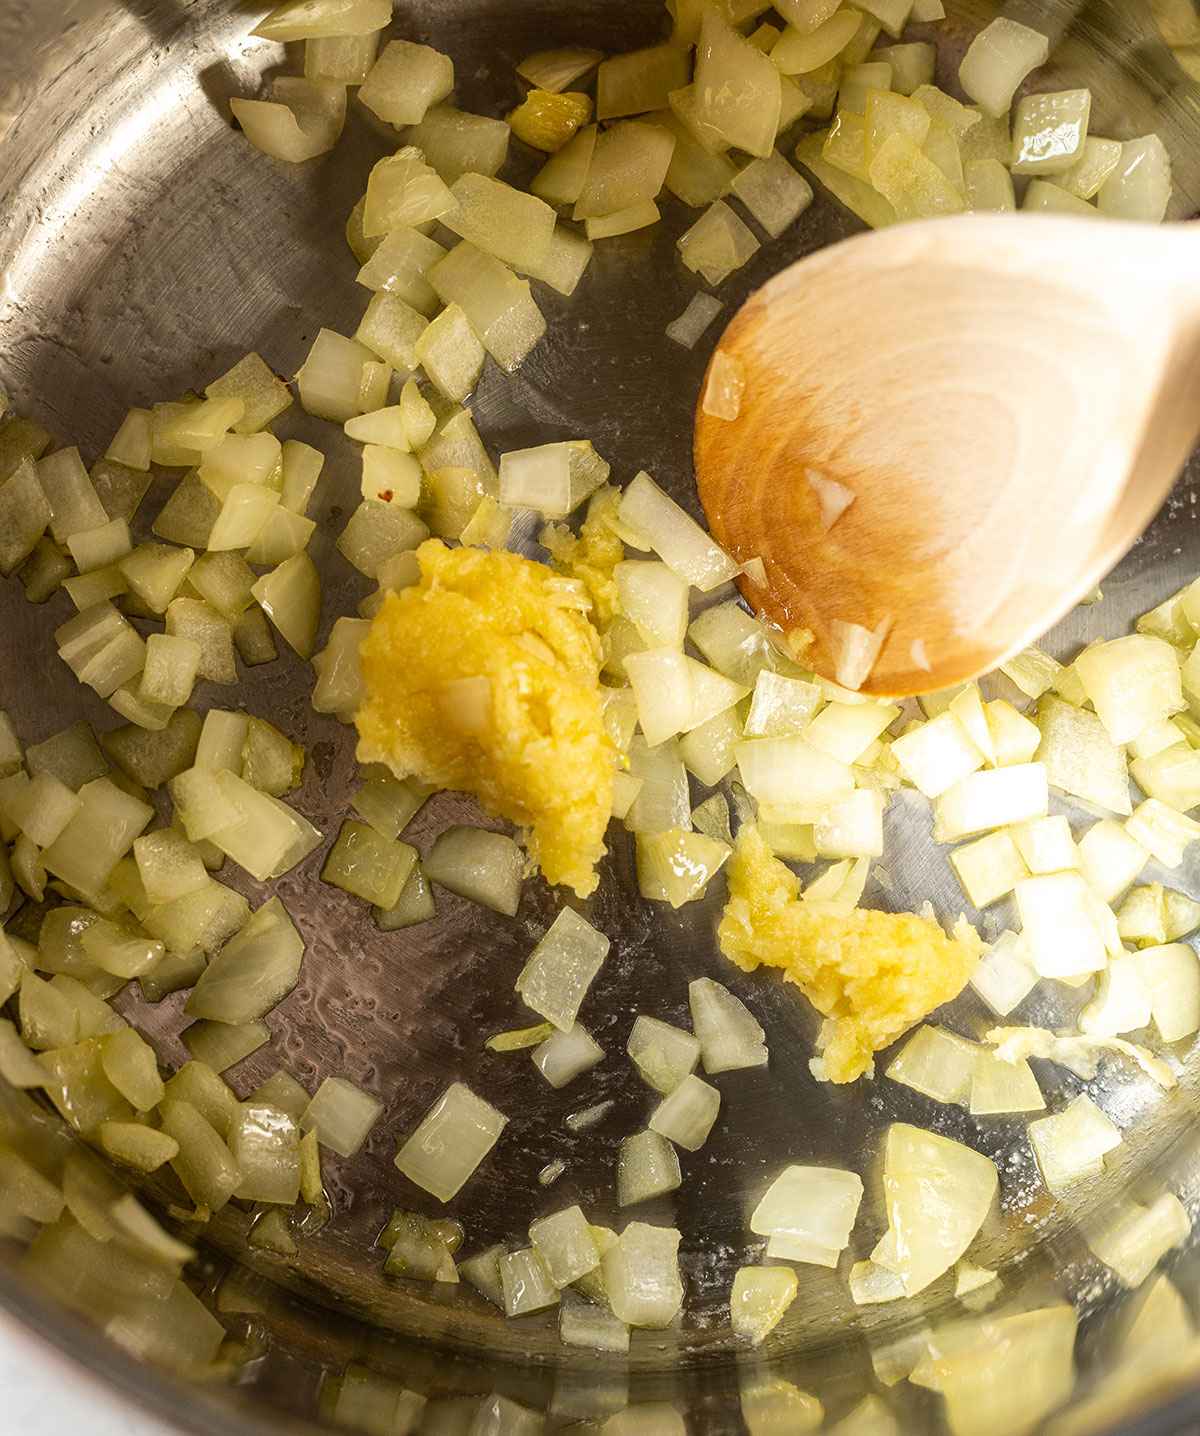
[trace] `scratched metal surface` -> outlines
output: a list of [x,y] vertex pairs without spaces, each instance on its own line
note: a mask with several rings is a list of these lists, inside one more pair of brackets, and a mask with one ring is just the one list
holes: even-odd
[[[703,1152],[685,1157],[683,1190],[633,1214],[682,1227],[689,1314],[679,1330],[635,1335],[634,1367],[675,1391],[699,1430],[739,1429],[722,1402],[736,1381],[725,1306],[732,1273],[748,1256],[746,1210],[781,1160],[832,1161],[872,1172],[886,1124],[907,1119],[971,1141],[1001,1162],[1003,1201],[977,1259],[1001,1266],[1016,1290],[1064,1272],[1098,1309],[1113,1295],[1042,1191],[1019,1122],[976,1122],[881,1080],[844,1090],[813,1082],[806,1067],[817,1025],[811,1010],[775,982],[738,975],[716,953],[711,931],[720,893],[675,915],[637,899],[628,842],[618,835],[588,917],[614,938],[614,950],[581,1015],[608,1053],[603,1064],[559,1093],[548,1088],[525,1058],[483,1054],[482,1036],[524,1020],[511,983],[557,900],[533,882],[511,922],[441,892],[437,922],[385,938],[355,900],[316,881],[321,851],[277,885],[309,942],[301,985],[270,1018],[273,1042],[232,1073],[241,1094],[283,1064],[311,1088],[326,1075],[343,1075],[381,1097],[387,1112],[357,1159],[325,1162],[337,1218],[291,1265],[251,1254],[250,1263],[312,1304],[475,1358],[532,1364],[517,1383],[549,1380],[536,1366],[603,1367],[594,1356],[561,1352],[552,1316],[508,1325],[479,1298],[383,1280],[373,1239],[393,1205],[433,1212],[436,1203],[398,1177],[391,1160],[399,1142],[450,1079],[465,1080],[513,1117],[496,1156],[455,1205],[472,1247],[522,1236],[532,1217],[580,1200],[594,1219],[619,1224],[612,1191],[616,1144],[645,1123],[651,1097],[629,1074],[623,1043],[636,1011],[686,1021],[686,982],[710,973],[746,998],[769,1031],[770,1071],[721,1076],[722,1119]],[[62,441],[97,456],[129,405],[176,397],[256,347],[280,372],[294,373],[320,325],[352,332],[365,303],[341,226],[390,138],[356,106],[338,150],[305,167],[280,166],[251,150],[229,125],[228,97],[254,92],[285,55],[246,33],[262,8],[215,0],[65,0],[48,10],[0,0],[0,382]],[[472,405],[492,452],[560,438],[591,436],[622,482],[643,467],[694,509],[690,462],[691,406],[715,335],[689,355],[662,335],[697,287],[673,251],[690,214],[671,202],[659,228],[602,245],[573,301],[538,288],[550,332],[514,380],[489,371]],[[1162,132],[1177,162],[1177,217],[1195,215],[1200,198],[1200,102],[1150,30],[1146,5],[1030,0],[1007,8],[1059,40],[1044,86],[1091,84],[1099,133]],[[501,115],[514,103],[512,64],[531,49],[575,41],[621,51],[662,34],[657,3],[418,0],[399,4],[396,34],[432,43],[455,57],[461,106]],[[0,702],[32,742],[80,715],[112,727],[108,707],[86,696],[51,652],[49,631],[67,615],[65,596],[33,610],[14,581],[0,585]],[[1195,460],[1151,530],[1105,585],[1104,603],[1081,611],[1046,640],[1061,657],[1090,637],[1115,634],[1200,568],[1195,506],[1200,470]],[[349,731],[309,709],[309,672],[291,656],[247,673],[233,700],[273,720],[308,748],[311,762],[295,803],[333,838],[355,773]],[[1193,1112],[1198,1076],[1189,1062],[1173,1099],[1113,1068],[1088,1088],[1127,1130],[1120,1164],[1080,1202],[1087,1207],[1169,1165],[1190,1191],[1193,1177],[1177,1143]],[[811,1361],[830,1383],[862,1368],[861,1334],[899,1329],[921,1312],[856,1311],[835,1276],[807,1267],[798,1301],[767,1349],[773,1370]],[[329,453],[313,550],[325,577],[323,632],[363,594],[366,584],[334,553],[331,542],[356,500],[356,464],[336,431],[293,410],[280,429]],[[881,907],[962,906],[944,854],[930,845],[926,807],[900,800],[889,815],[888,888],[873,880],[866,901]],[[853,230],[853,220],[823,200],[720,291],[729,309],[784,264]],[[361,1340],[329,1315],[291,1318],[296,1350],[313,1359]],[[0,1271],[0,1300],[76,1351],[88,1346],[74,1326],[37,1313],[15,1275]],[[183,1059],[179,996],[136,1016],[169,1064]],[[423,849],[446,824],[475,818],[466,802],[447,795],[428,805],[411,831]],[[997,7],[970,3],[943,32],[942,79],[953,76],[964,38]],[[269,1359],[257,1380],[267,1407],[304,1413],[306,1404]],[[575,1137],[562,1126],[566,1113],[610,1097],[616,1105],[601,1126]],[[245,1218],[231,1210],[212,1228],[215,1249],[244,1258]],[[981,1003],[968,995],[949,1010],[950,1024],[974,1036],[990,1023]],[[856,1233],[856,1255],[865,1255],[882,1222],[871,1207]],[[553,1156],[567,1161],[567,1174],[547,1192],[535,1177]],[[1067,1010],[1039,995],[1022,1014],[1046,1022]],[[1048,1093],[1073,1094],[1077,1081],[1044,1068]],[[535,168],[527,151],[504,174],[521,183]],[[1200,895],[1200,862],[1173,880]],[[1007,925],[1002,906],[981,917],[988,935]],[[200,703],[220,705],[231,695],[210,687]],[[163,480],[151,492],[148,515],[169,491]]]

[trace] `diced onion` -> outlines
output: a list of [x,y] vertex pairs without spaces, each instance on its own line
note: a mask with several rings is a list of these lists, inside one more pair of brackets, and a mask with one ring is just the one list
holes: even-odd
[[761,246],[753,233],[723,199],[716,199],[705,212],[676,242],[683,263],[714,287],[722,283],[729,275],[749,261]]
[[689,983],[689,1003],[696,1036],[700,1043],[704,1072],[711,1074],[767,1065],[768,1056],[763,1029],[743,1003],[726,988],[710,979],[700,978]]
[[558,1304],[560,1298],[558,1288],[554,1285],[544,1261],[536,1250],[531,1247],[520,1251],[502,1255],[498,1260],[505,1315],[511,1318],[524,1315]]
[[884,1188],[889,1230],[872,1254],[872,1261],[898,1276],[908,1297],[917,1294],[953,1265],[964,1254],[989,1212],[998,1190],[998,1174],[991,1160],[948,1138],[898,1122],[889,1128],[885,1153]]
[[1164,1193],[1151,1204],[1145,1205],[1129,1200],[1118,1201],[1115,1211],[1103,1212],[1084,1226],[1085,1238],[1094,1255],[1114,1272],[1127,1288],[1136,1289],[1146,1280],[1166,1253],[1187,1241],[1191,1231],[1190,1217],[1183,1203],[1173,1193]]
[[692,298],[683,312],[667,326],[665,331],[668,338],[688,349],[693,348],[703,334],[709,327],[723,308],[722,302],[707,294],[697,293]]
[[700,1058],[700,1043],[696,1037],[656,1018],[640,1015],[635,1021],[627,1043],[628,1053],[643,1080],[657,1091],[665,1095],[675,1090],[684,1079],[693,1072]]
[[583,1027],[577,1024],[569,1032],[553,1031],[547,1034],[532,1055],[532,1060],[549,1084],[556,1089],[563,1087],[583,1072],[594,1066],[604,1058],[604,1051]]
[[1002,17],[993,21],[976,36],[967,50],[959,70],[959,82],[966,94],[980,105],[986,115],[1001,116],[1008,111],[1017,88],[1032,71],[1045,63],[1049,55],[1050,43],[1044,35],[1012,20]]
[[609,951],[610,941],[571,908],[563,908],[531,954],[517,980],[516,988],[526,1005],[550,1021],[564,1033],[573,1030],[580,1005]]
[[521,883],[525,860],[520,848],[506,835],[473,828],[454,827],[441,834],[424,860],[423,867],[428,878],[460,896],[510,916],[514,915],[519,904]]
[[731,1324],[734,1335],[754,1345],[759,1345],[780,1321],[798,1294],[798,1280],[795,1272],[789,1267],[749,1267],[741,1267],[735,1275],[731,1298]]
[[617,1167],[617,1204],[623,1208],[667,1194],[679,1188],[682,1182],[679,1161],[674,1148],[666,1137],[655,1131],[647,1130],[623,1140],[619,1149]]
[[429,107],[445,99],[454,88],[454,67],[451,59],[428,46],[396,39],[387,44],[359,90],[359,100],[383,120],[398,127],[417,124],[423,119]]
[[616,1245],[602,1257],[603,1280],[614,1315],[629,1325],[642,1328],[663,1329],[670,1325],[682,1306],[683,1289],[678,1266],[679,1232],[672,1228],[663,1228],[639,1222],[629,1222]]
[[461,1083],[453,1083],[434,1104],[414,1132],[401,1147],[395,1159],[397,1168],[412,1181],[444,1202],[456,1195],[494,1146],[508,1119]]
[[771,1237],[767,1255],[833,1267],[849,1241],[863,1195],[863,1183],[856,1173],[827,1168],[789,1165],[769,1187],[750,1216],[750,1231]]
[[1105,1155],[1121,1144],[1121,1132],[1086,1095],[1080,1094],[1062,1112],[1030,1122],[1027,1130],[1046,1185],[1053,1194],[1060,1195],[1072,1185],[1103,1170]]
[[555,1288],[561,1290],[599,1267],[600,1258],[587,1221],[580,1207],[574,1205],[552,1215],[538,1219],[530,1224],[529,1233],[533,1249],[541,1259]]

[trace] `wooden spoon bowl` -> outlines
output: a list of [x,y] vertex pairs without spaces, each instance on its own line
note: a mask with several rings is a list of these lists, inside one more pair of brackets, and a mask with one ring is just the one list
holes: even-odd
[[[1158,227],[1035,216],[963,216],[863,235],[798,262],[751,296],[729,325],[711,361],[706,386],[731,373],[745,381],[740,410],[731,421],[706,412],[703,393],[696,417],[695,462],[699,495],[714,535],[739,561],[762,558],[767,586],[740,579],[745,599],[785,634],[808,667],[871,694],[898,696],[943,688],[979,675],[1029,644],[1089,592],[1134,541],[1162,503],[1200,432],[1200,233],[1194,225]],[[865,678],[853,655],[869,633],[882,645]]]

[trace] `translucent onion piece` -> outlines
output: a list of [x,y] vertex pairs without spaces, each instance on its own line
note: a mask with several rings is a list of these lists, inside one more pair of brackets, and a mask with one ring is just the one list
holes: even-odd
[[395,1159],[397,1168],[412,1181],[444,1202],[456,1195],[494,1146],[508,1119],[461,1083],[455,1083],[436,1101],[416,1130],[401,1147]]
[[399,40],[388,42],[359,91],[359,100],[382,119],[398,127],[417,124],[423,119],[428,108],[446,98],[454,88],[454,66],[449,57],[427,46]]
[[808,822],[821,814],[829,804],[853,792],[854,781],[850,766],[811,746],[801,737],[777,738],[747,739],[736,746],[736,754],[742,782],[753,797],[779,808],[803,810],[806,816],[795,820]]
[[540,264],[547,255],[555,228],[556,216],[552,208],[536,196],[525,194],[494,178],[468,173],[457,179],[450,189],[458,207],[444,217],[444,221],[454,232],[480,249],[519,269]]
[[1114,743],[1121,744],[1132,741],[1148,726],[1184,708],[1178,661],[1171,646],[1161,639],[1143,634],[1133,634],[1083,650],[1074,665],[1087,695]]
[[675,1090],[684,1079],[693,1072],[700,1058],[700,1041],[691,1034],[652,1017],[640,1015],[635,1021],[627,1043],[628,1053],[643,1080],[655,1090],[665,1095]]
[[1146,799],[1135,811],[1125,825],[1125,832],[1163,865],[1174,868],[1182,864],[1187,847],[1200,836],[1200,824],[1172,809],[1158,799]]
[[754,217],[773,238],[778,238],[812,204],[813,189],[776,150],[769,157],[753,161],[738,173],[732,184],[732,189]]
[[674,135],[658,126],[637,121],[625,120],[617,123],[596,138],[586,179],[572,213],[576,220],[594,219],[653,202],[662,189],[675,146]]
[[699,293],[692,297],[687,307],[677,319],[668,324],[665,331],[668,338],[688,349],[692,349],[723,308],[722,302],[711,296]]
[[1085,88],[1024,96],[1017,104],[1013,119],[1013,174],[1061,175],[1071,169],[1081,156],[1088,129],[1092,99],[1091,92]]
[[1079,1180],[1096,1175],[1103,1170],[1105,1155],[1121,1144],[1121,1132],[1086,1095],[1080,1094],[1061,1112],[1029,1123],[1029,1137],[1046,1185],[1053,1194],[1060,1195]]
[[736,420],[740,414],[745,386],[744,370],[740,362],[718,350],[711,361],[701,401],[702,411],[727,421]]
[[735,1336],[758,1346],[780,1321],[799,1293],[796,1272],[788,1267],[741,1267],[735,1275],[731,1298],[731,1325]]
[[986,115],[1001,116],[1010,108],[1016,90],[1031,72],[1046,62],[1050,48],[1048,38],[1035,31],[1007,18],[998,18],[985,27],[975,38],[968,49],[959,70],[959,82],[966,94],[979,105]]
[[311,658],[315,647],[316,632],[319,624],[321,595],[320,582],[315,566],[307,553],[298,553],[258,579],[253,588],[254,597],[279,632],[301,658]]
[[511,1318],[545,1309],[558,1303],[560,1299],[558,1290],[551,1279],[548,1269],[538,1252],[533,1247],[499,1257],[499,1273],[502,1286],[505,1315]]
[[690,1073],[665,1097],[652,1114],[649,1125],[651,1130],[658,1133],[690,1151],[698,1151],[706,1141],[719,1112],[721,1100],[720,1092]]
[[767,1065],[768,1056],[763,1029],[743,1003],[723,986],[710,979],[700,978],[689,983],[689,1003],[696,1036],[700,1043],[704,1070],[711,1075],[726,1071]]
[[604,58],[602,51],[582,48],[563,48],[536,52],[524,58],[516,68],[516,72],[534,88],[556,93],[566,90],[590,71]]
[[716,199],[705,212],[677,241],[682,262],[714,287],[751,259],[761,246],[755,236],[723,199]]
[[664,1135],[653,1131],[645,1131],[622,1140],[618,1154],[617,1171],[617,1202],[623,1208],[664,1195],[679,1188],[682,1180],[678,1158],[674,1148]]
[[603,1059],[604,1051],[583,1027],[577,1024],[568,1032],[549,1032],[532,1053],[532,1060],[549,1084],[556,1089],[563,1087],[583,1072],[590,1069]]
[[271,101],[232,98],[229,106],[251,145],[273,158],[294,163],[303,162],[328,152],[336,146],[344,127],[346,99],[345,87],[335,81],[280,76],[273,83]]
[[616,1245],[602,1257],[603,1280],[614,1315],[631,1326],[655,1329],[666,1328],[679,1312],[684,1297],[678,1266],[679,1231],[652,1226],[639,1222],[629,1222]]
[[509,126],[502,120],[461,111],[448,104],[430,107],[421,123],[408,130],[407,142],[421,150],[427,161],[447,185],[451,185],[462,175],[469,172],[493,176],[501,169],[507,158],[511,133]]
[[242,1175],[236,1194],[243,1200],[290,1205],[298,1201],[300,1192],[299,1133],[295,1120],[289,1115],[269,1106],[244,1103],[234,1118],[229,1137],[229,1146]]
[[301,1131],[316,1131],[319,1142],[344,1157],[351,1157],[359,1151],[383,1111],[383,1104],[345,1079],[330,1076],[322,1083],[300,1119]]
[[947,1138],[897,1122],[889,1128],[885,1153],[884,1191],[889,1223],[888,1232],[872,1254],[872,1261],[900,1277],[905,1295],[916,1295],[950,1267],[964,1254],[988,1214],[999,1187],[996,1166],[987,1158]]
[[542,1260],[554,1286],[559,1289],[569,1286],[599,1266],[601,1257],[581,1208],[577,1204],[547,1217],[538,1219],[530,1224],[529,1233],[534,1250]]
[[1200,966],[1191,947],[1182,942],[1144,948],[1134,959],[1148,992],[1151,1014],[1163,1042],[1179,1041],[1200,1029]]
[[[422,863],[426,878],[461,896],[509,916],[515,915],[519,904],[524,858],[518,846],[505,835],[474,828],[456,827],[445,830],[438,838]],[[573,1025],[568,1021],[564,1030]]]
[[970,979],[970,983],[997,1016],[1008,1016],[1029,994],[1038,983],[1038,976],[1028,959],[1028,950],[1022,938],[1011,932],[1004,932],[981,958]]
[[428,281],[443,303],[460,305],[474,331],[501,368],[511,373],[521,364],[545,332],[546,324],[526,282],[517,278],[499,259],[464,241],[428,269]]
[[458,1269],[461,1276],[487,1299],[503,1311],[504,1299],[498,1260],[506,1253],[504,1247],[498,1244],[460,1263]]
[[1045,767],[1049,784],[1069,794],[1097,804],[1111,812],[1127,816],[1131,810],[1125,755],[1110,739],[1098,717],[1047,694],[1038,704],[1037,723],[1041,733],[1041,744],[1037,756]]
[[285,42],[327,35],[355,35],[372,33],[387,27],[391,19],[389,0],[288,0],[277,6],[252,32],[262,38]]
[[262,1018],[292,990],[298,978],[304,951],[304,941],[279,898],[273,898],[263,905],[212,961],[196,983],[185,1008],[189,1016],[233,1024],[247,1023]]
[[976,1044],[944,1029],[926,1025],[916,1031],[887,1069],[886,1074],[890,1079],[912,1088],[937,1101],[966,1107],[969,1100],[980,1047]]
[[579,200],[586,183],[597,138],[597,126],[589,125],[580,130],[566,145],[550,158],[534,178],[530,186],[532,193],[551,204],[574,206]]
[[571,1032],[584,997],[609,951],[610,941],[570,908],[563,908],[531,954],[516,983],[516,988],[526,1005],[550,1021],[563,1032]]
[[836,1169],[789,1165],[772,1184],[752,1212],[749,1223],[751,1231],[771,1238],[768,1254],[832,1267],[836,1266],[839,1253],[848,1245],[863,1194],[863,1184],[857,1174]]
[[696,56],[695,90],[698,108],[705,123],[713,127],[728,143],[762,158],[771,153],[779,126],[781,98],[779,71],[769,58],[746,41],[711,8],[704,13]]
[[1101,213],[1114,218],[1155,223],[1160,222],[1165,218],[1172,191],[1171,160],[1159,136],[1152,134],[1125,142],[1118,164],[1099,190],[1096,202]]
[[730,856],[731,849],[728,844],[701,834],[677,829],[670,829],[662,833],[638,834],[636,855],[639,890],[643,898],[652,901],[667,902],[676,909],[702,896],[711,879]]
[[239,1170],[230,1150],[217,1132],[193,1105],[179,1100],[166,1100],[161,1107],[162,1130],[179,1144],[180,1152],[171,1164],[191,1199],[215,1212],[221,1210],[235,1193],[240,1179]]
[[973,1116],[993,1115],[1045,1110],[1046,1104],[1038,1083],[1027,1061],[1013,1063],[1005,1062],[987,1051],[980,1051],[976,1056],[972,1078],[968,1109]]
[[1021,880],[1014,887],[1031,966],[1042,977],[1071,978],[1102,970],[1107,960],[1104,933],[1097,920],[1097,901],[1085,880],[1076,873],[1060,873]]
[[629,1349],[629,1328],[610,1311],[568,1291],[563,1293],[559,1312],[559,1336],[564,1345],[626,1354]]
[[1148,1278],[1163,1256],[1186,1241],[1192,1229],[1188,1212],[1178,1197],[1171,1193],[1165,1193],[1151,1204],[1145,1205],[1127,1200],[1119,1200],[1114,1211],[1104,1212],[1084,1226],[1085,1238],[1094,1255],[1114,1272],[1127,1288],[1136,1289]]
[[1009,825],[1046,815],[1048,799],[1046,768],[1040,763],[1031,763],[971,774],[961,779],[937,799],[935,807],[935,841],[943,842],[984,832],[989,829]]

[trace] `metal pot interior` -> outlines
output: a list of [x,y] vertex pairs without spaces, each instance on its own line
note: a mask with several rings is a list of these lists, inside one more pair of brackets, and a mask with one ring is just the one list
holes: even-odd
[[[1083,1315],[1080,1393],[1104,1370],[1105,1330],[1128,1298],[1082,1244],[1075,1222],[1047,1200],[1019,1121],[975,1121],[883,1081],[836,1089],[809,1076],[816,1014],[779,984],[735,973],[714,948],[715,899],[672,913],[639,902],[628,848],[615,842],[592,917],[616,942],[587,1017],[609,1058],[578,1084],[553,1093],[525,1061],[485,1054],[481,1037],[522,1020],[511,982],[557,906],[546,886],[532,882],[514,921],[446,896],[435,923],[384,938],[363,906],[316,881],[320,853],[278,885],[309,944],[301,985],[272,1017],[273,1042],[235,1071],[242,1094],[283,1064],[305,1083],[342,1074],[383,1099],[387,1113],[358,1158],[325,1163],[336,1219],[287,1263],[246,1248],[247,1215],[230,1207],[207,1232],[203,1290],[212,1295],[232,1267],[257,1310],[227,1316],[233,1329],[267,1339],[230,1389],[189,1391],[123,1357],[27,1286],[16,1249],[2,1253],[0,1304],[169,1419],[193,1431],[276,1431],[317,1419],[322,1378],[361,1361],[442,1402],[500,1393],[559,1422],[601,1419],[629,1403],[672,1402],[694,1432],[740,1431],[739,1384],[779,1376],[819,1396],[833,1420],[874,1390],[909,1431],[940,1430],[938,1398],[913,1388],[880,1386],[871,1354],[952,1309],[945,1294],[889,1308],[855,1308],[835,1273],[803,1268],[802,1295],[764,1353],[736,1351],[727,1329],[729,1282],[748,1254],[747,1206],[779,1161],[859,1161],[869,1186],[886,1124],[907,1119],[971,1142],[1001,1162],[1003,1205],[972,1256],[1002,1272],[1006,1301],[1066,1295]],[[99,455],[128,407],[180,396],[256,348],[282,373],[295,373],[321,325],[352,333],[365,303],[341,231],[389,137],[356,106],[336,152],[300,168],[278,165],[251,150],[231,129],[229,97],[255,93],[281,54],[247,34],[263,7],[224,0],[68,0],[38,8],[0,0],[0,379],[18,404],[90,458]],[[683,1229],[689,1313],[677,1330],[639,1334],[629,1363],[561,1349],[552,1316],[510,1324],[479,1299],[383,1279],[375,1237],[396,1204],[425,1209],[391,1164],[396,1147],[449,1079],[462,1078],[514,1116],[501,1157],[456,1205],[472,1247],[519,1236],[533,1217],[577,1200],[612,1223],[616,1144],[645,1121],[648,1096],[624,1062],[624,1036],[636,1011],[687,1021],[686,981],[707,973],[749,1000],[769,1032],[771,1068],[724,1081],[724,1118],[705,1149],[686,1163],[683,1190],[639,1214]],[[689,213],[672,203],[658,227],[602,246],[573,300],[540,291],[550,333],[513,379],[489,370],[472,406],[493,453],[560,438],[591,437],[621,482],[643,468],[695,511],[690,460],[691,412],[712,339],[687,354],[662,333],[696,289],[673,249]],[[1042,88],[1090,85],[1096,132],[1128,136],[1159,130],[1175,159],[1177,219],[1200,209],[1200,90],[1162,41],[1200,46],[1191,0],[1022,0],[1006,10],[1057,38]],[[616,52],[656,41],[665,21],[654,1],[401,0],[395,30],[454,56],[460,106],[502,116],[514,104],[512,65],[531,50],[575,41]],[[1172,1094],[1108,1065],[1088,1088],[1126,1131],[1119,1159],[1071,1215],[1084,1218],[1125,1190],[1169,1188],[1200,1201],[1194,1115],[1200,1094],[1200,1056]],[[69,616],[65,596],[36,609],[13,581],[0,585],[0,702],[31,742],[80,717],[111,727],[114,716],[52,657],[49,630]],[[1152,527],[1104,585],[1104,602],[1080,610],[1046,639],[1060,658],[1093,637],[1113,637],[1200,569],[1195,459]],[[247,674],[235,697],[306,745],[311,759],[296,806],[331,835],[345,813],[354,773],[352,733],[309,708],[310,672],[291,655]],[[358,494],[351,446],[295,408],[282,431],[329,454],[313,550],[326,580],[322,636],[367,590],[331,546]],[[889,812],[888,888],[869,888],[870,905],[958,910],[962,900],[945,862],[931,863],[927,812],[899,803]],[[722,288],[728,311],[787,262],[854,231],[857,223],[825,198]],[[951,82],[964,44],[997,6],[965,0],[942,32],[941,81]],[[168,1066],[184,1061],[180,995],[138,1015]],[[419,847],[473,809],[448,794],[427,806],[413,829]],[[562,1125],[568,1112],[611,1097],[616,1105],[602,1126],[575,1136]],[[1200,1398],[1186,1397],[1143,1429],[1195,1430]],[[988,1025],[980,1000],[964,995],[950,1018],[966,1034]],[[1059,1068],[1041,1072],[1051,1107],[1083,1086]],[[1049,1026],[1074,1006],[1045,994],[1029,1019]],[[1200,897],[1200,860],[1193,856],[1171,881]],[[567,1161],[567,1174],[547,1192],[536,1175],[555,1156]],[[517,183],[535,169],[528,150],[511,163]],[[986,937],[1005,925],[994,908],[983,919]],[[1185,1255],[1178,1282],[1198,1289]]]

